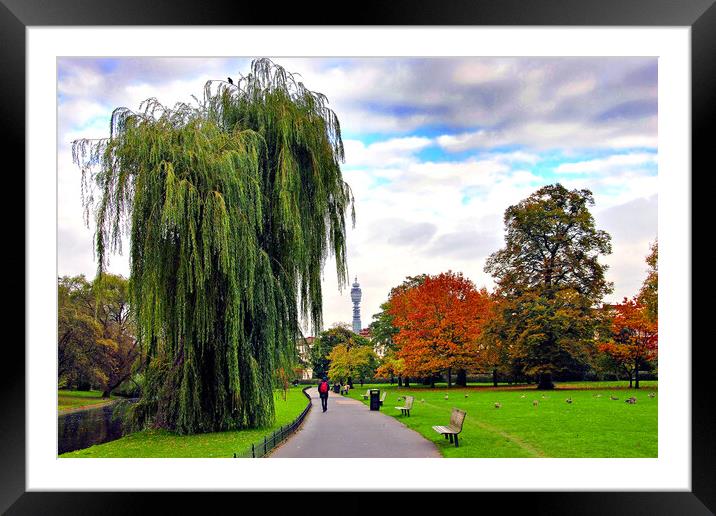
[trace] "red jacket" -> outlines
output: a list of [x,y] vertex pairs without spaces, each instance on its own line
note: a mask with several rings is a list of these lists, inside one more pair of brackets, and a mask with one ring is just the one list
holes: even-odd
[[[330,389],[330,384],[326,381],[321,381],[318,387],[319,395],[323,397],[324,396],[328,396],[328,393]],[[321,392],[321,388],[325,383],[325,392]]]

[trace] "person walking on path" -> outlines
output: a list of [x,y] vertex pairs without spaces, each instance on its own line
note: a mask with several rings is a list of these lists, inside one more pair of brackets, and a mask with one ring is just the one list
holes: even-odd
[[318,386],[318,390],[321,401],[323,413],[327,411],[327,404],[330,387],[328,382],[327,377],[324,376]]

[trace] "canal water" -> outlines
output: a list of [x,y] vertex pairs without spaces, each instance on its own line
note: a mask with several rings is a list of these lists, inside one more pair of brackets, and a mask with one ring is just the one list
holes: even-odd
[[[97,408],[93,408],[74,412],[58,416],[58,454],[64,453],[81,449],[94,445],[118,439],[124,435],[123,425],[120,417],[113,417],[114,412],[124,400]],[[135,400],[126,400],[130,403]]]

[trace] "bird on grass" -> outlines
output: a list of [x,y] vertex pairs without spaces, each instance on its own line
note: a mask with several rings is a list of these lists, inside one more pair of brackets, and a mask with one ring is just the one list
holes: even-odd
[[654,398],[656,395],[656,393],[654,392],[652,392],[648,394],[649,399],[650,398]]
[[570,404],[574,401],[570,398],[572,397],[570,397],[565,400],[566,402],[566,403]]
[[631,404],[635,404],[637,401],[637,399],[633,396],[625,400],[626,403]]
[[594,394],[593,397],[596,398],[601,398],[601,394]]
[[497,409],[501,408],[501,404],[498,402],[497,402],[494,404],[495,408],[499,408]]
[[610,395],[610,399],[613,400],[618,400],[619,398],[612,395]]
[[519,397],[522,399],[526,398],[526,394],[524,394]]
[[422,399],[421,398],[420,403],[424,403],[425,401],[426,400]]
[[465,394],[464,397],[467,398],[468,398],[468,394]]
[[227,77],[228,82],[233,85],[234,83],[231,77]]
[[450,397],[446,394],[444,398],[446,400],[450,399],[448,398]]
[[533,400],[533,406],[537,407],[539,405],[539,401],[537,400]]

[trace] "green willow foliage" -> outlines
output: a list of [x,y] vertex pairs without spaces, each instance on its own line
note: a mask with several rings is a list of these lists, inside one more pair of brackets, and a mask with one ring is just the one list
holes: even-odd
[[166,108],[153,98],[142,103],[138,113],[122,107],[113,112],[109,139],[73,141],[73,158],[83,173],[83,199],[87,220],[92,206],[96,220],[95,244],[100,273],[105,269],[109,251],[121,251],[122,234],[130,236],[131,296],[137,318],[138,338],[146,345],[151,359],[144,394],[134,410],[136,424],[161,426],[182,434],[264,426],[274,422],[273,373],[293,359],[300,319],[309,320],[314,329],[320,327],[322,310],[321,271],[327,257],[334,254],[340,286],[346,285],[346,216],[349,210],[354,220],[353,199],[349,186],[343,181],[339,164],[344,158],[339,122],[322,94],[310,91],[291,74],[267,59],[253,60],[250,73],[233,84],[211,80],[205,87],[203,101]]

